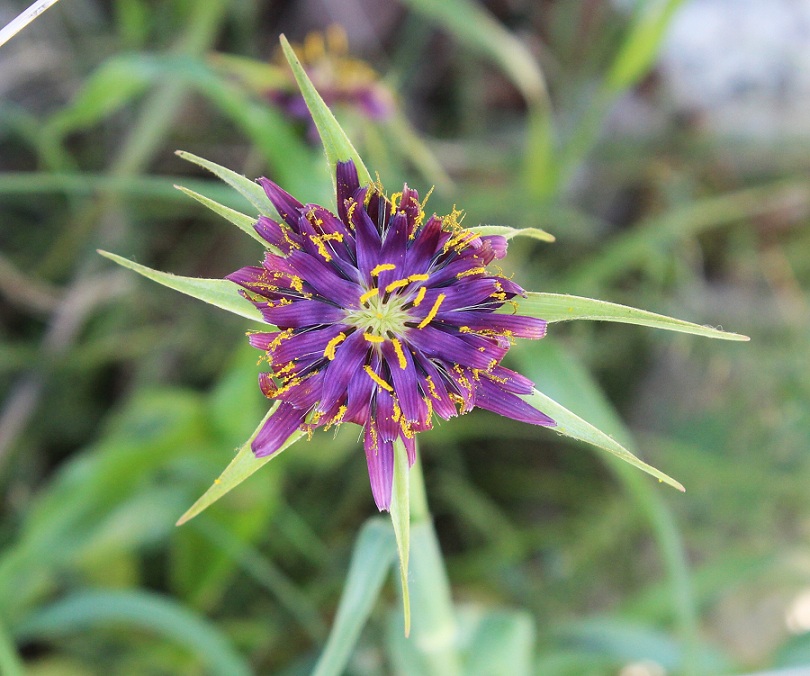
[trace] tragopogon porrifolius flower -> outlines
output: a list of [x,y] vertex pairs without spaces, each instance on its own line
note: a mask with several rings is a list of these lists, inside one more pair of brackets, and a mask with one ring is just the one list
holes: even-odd
[[276,330],[249,334],[250,343],[265,352],[270,371],[259,374],[262,393],[281,402],[251,443],[256,456],[267,456],[278,450],[294,431],[351,422],[365,427],[364,444],[373,495],[379,510],[390,509],[396,439],[403,441],[411,465],[416,457],[414,434],[431,428],[434,414],[447,420],[476,406],[531,424],[553,426],[554,421],[516,396],[532,392],[532,382],[500,364],[515,338],[540,339],[546,332],[545,320],[495,311],[525,292],[512,281],[487,269],[487,265],[506,254],[507,241],[501,236],[481,236],[458,225],[459,211],[446,216],[427,215],[416,191],[406,187],[387,198],[376,183],[361,187],[353,161],[336,164],[337,215],[318,205],[301,203],[269,179],[259,180],[282,220],[260,217],[254,228],[272,247],[259,267],[245,267],[228,276]]

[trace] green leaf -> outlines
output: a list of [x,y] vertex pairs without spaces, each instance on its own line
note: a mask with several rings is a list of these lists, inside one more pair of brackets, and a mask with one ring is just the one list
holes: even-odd
[[266,248],[275,249],[263,238],[258,233],[253,226],[256,223],[257,219],[244,214],[219,203],[205,196],[179,185],[175,185],[174,187],[190,197],[226,219],[243,231],[259,242]]
[[338,162],[352,160],[355,164],[361,185],[373,182],[372,178],[359,155],[349,139],[313,85],[285,36],[281,34],[280,39],[283,52],[291,68],[321,138],[330,168],[333,181],[335,180],[335,167]]
[[528,676],[533,673],[532,660],[536,629],[531,615],[525,611],[492,610],[482,613],[478,608],[472,607],[459,614],[462,627],[461,643],[466,647],[463,676],[489,676],[493,675]]
[[20,626],[19,635],[27,639],[56,638],[102,627],[107,628],[117,623],[172,639],[188,648],[190,652],[209,667],[210,673],[249,676],[252,672],[250,667],[223,635],[205,620],[174,602],[160,596],[141,591],[137,592],[114,591],[106,592],[91,591],[77,593],[38,611]]
[[542,241],[549,242],[555,241],[555,237],[551,234],[541,229],[532,227],[522,228],[516,228],[508,226],[486,225],[478,225],[468,229],[482,236],[495,235],[500,235],[504,237],[508,240],[518,236],[523,236]]
[[248,319],[264,323],[260,312],[254,305],[240,294],[238,285],[228,280],[185,277],[154,270],[114,254],[98,249],[99,254],[160,284],[200,300]]
[[502,69],[529,102],[545,104],[547,100],[545,80],[536,59],[522,42],[499,23],[478,3],[467,0],[406,0],[405,4],[420,12],[431,19],[439,23],[458,37],[470,48],[487,55]]
[[647,73],[656,56],[665,31],[673,14],[683,0],[649,0],[638,4],[635,21],[623,43],[622,48],[614,60],[606,79],[607,87],[614,92],[620,92],[632,86]]
[[408,569],[410,538],[410,505],[409,472],[407,453],[402,440],[398,438],[394,445],[394,478],[390,513],[399,556],[402,592],[405,635],[409,635],[411,622],[410,601],[408,582]]
[[[704,326],[627,306],[594,299],[562,294],[529,292],[526,299],[516,298],[517,312],[523,315],[544,319],[547,323],[574,320],[608,321],[632,324],[697,335],[711,338],[738,341],[749,341],[749,337],[734,333],[727,332],[708,326]],[[501,308],[500,312],[513,312],[512,306],[506,305]]]
[[300,430],[293,433],[275,453],[265,457],[257,458],[251,448],[251,443],[277,407],[278,403],[270,409],[249,439],[238,451],[235,457],[213,484],[181,517],[177,522],[178,526],[182,525],[200,513],[250,476],[272,459],[276,458],[305,434]]
[[313,676],[339,676],[345,672],[346,666],[363,627],[366,623],[396,554],[396,546],[391,528],[383,519],[377,517],[367,521],[361,530],[354,549],[346,582],[331,632],[323,652],[313,672]]
[[185,151],[178,150],[174,153],[181,158],[205,168],[239,192],[257,209],[260,214],[276,219],[279,217],[265,193],[262,187],[244,176],[222,166]]
[[615,440],[536,389],[530,394],[520,396],[523,400],[552,418],[557,424],[553,430],[565,436],[577,439],[606,450],[621,459],[681,491],[685,491],[684,487],[677,481],[655,468],[642,461]]

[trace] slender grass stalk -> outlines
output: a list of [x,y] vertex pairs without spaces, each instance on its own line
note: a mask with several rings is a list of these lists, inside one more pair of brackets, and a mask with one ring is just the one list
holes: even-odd
[[0,29],[0,47],[4,44],[40,15],[56,3],[59,0],[39,0],[31,5],[2,29]]

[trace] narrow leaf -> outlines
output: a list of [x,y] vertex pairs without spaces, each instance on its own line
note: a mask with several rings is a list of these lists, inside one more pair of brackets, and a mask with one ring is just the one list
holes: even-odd
[[401,439],[397,439],[394,448],[394,478],[392,498],[390,513],[399,556],[404,618],[405,635],[409,636],[411,618],[409,589],[408,584],[408,570],[410,539],[410,507],[409,470],[407,456],[407,452]]
[[[749,341],[750,337],[717,329],[614,303],[588,298],[563,294],[529,292],[526,299],[516,298],[517,312],[524,315],[543,319],[549,322],[576,320],[608,321],[632,324],[697,335],[711,338],[738,341]],[[500,309],[504,312],[511,312],[515,309],[509,304]]]
[[551,242],[555,241],[555,237],[551,234],[541,229],[532,227],[522,228],[516,228],[507,226],[487,225],[481,225],[468,228],[472,231],[482,236],[493,235],[500,235],[504,237],[508,240],[518,236],[523,236],[546,242]]
[[205,168],[239,192],[263,215],[278,219],[278,215],[264,192],[262,187],[244,176],[222,166],[182,150],[174,152],[181,158]]
[[331,632],[323,652],[313,672],[313,676],[339,676],[345,672],[348,662],[362,629],[366,623],[396,554],[396,546],[391,529],[383,519],[377,517],[367,521],[360,532],[354,549],[346,582]]
[[257,435],[276,408],[277,404],[270,409],[249,439],[238,451],[235,457],[213,484],[181,517],[177,522],[178,526],[182,525],[200,513],[246,479],[271,460],[275,458],[301,438],[305,433],[299,430],[293,433],[281,447],[276,452],[269,456],[258,458],[253,454],[251,443]]
[[139,264],[117,255],[98,249],[99,254],[160,284],[200,300],[248,319],[264,323],[260,312],[254,305],[240,294],[238,285],[228,280],[185,277],[155,270]]
[[677,481],[655,468],[642,461],[615,440],[553,400],[535,389],[531,394],[521,396],[527,403],[553,418],[557,424],[553,429],[562,435],[577,439],[606,450],[621,459],[681,491],[685,491],[684,487]]
[[24,622],[19,631],[20,635],[28,640],[60,637],[102,628],[118,623],[169,638],[184,646],[208,667],[208,673],[248,676],[252,672],[248,664],[223,635],[209,622],[173,601],[158,595],[141,591],[87,591],[77,593],[38,610]]
[[182,186],[176,185],[174,187],[190,197],[226,219],[267,248],[274,248],[263,238],[258,233],[254,227],[257,219],[244,214],[219,203],[207,197]]
[[336,164],[340,161],[352,160],[357,168],[358,176],[361,184],[371,183],[372,179],[362,160],[346,134],[313,85],[285,36],[281,35],[280,39],[282,48],[321,138],[330,168],[332,177],[334,182]]

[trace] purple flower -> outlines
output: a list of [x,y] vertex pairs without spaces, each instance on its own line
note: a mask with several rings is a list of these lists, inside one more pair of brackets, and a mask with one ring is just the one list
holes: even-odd
[[337,215],[316,204],[304,205],[268,179],[259,180],[283,221],[260,217],[255,229],[273,247],[259,267],[245,267],[229,276],[277,330],[249,335],[250,344],[265,352],[270,369],[258,378],[264,395],[281,403],[251,444],[256,456],[274,454],[293,432],[351,422],[365,427],[364,444],[373,495],[379,510],[390,509],[395,440],[402,439],[411,465],[415,459],[414,434],[431,428],[434,414],[448,420],[477,406],[531,424],[551,426],[556,423],[517,396],[531,392],[533,385],[527,378],[500,365],[514,338],[542,338],[546,329],[546,321],[495,311],[524,290],[507,278],[489,272],[485,266],[506,254],[506,240],[499,236],[480,236],[458,225],[459,211],[444,217],[427,216],[416,192],[406,186],[388,199],[377,185],[360,187],[355,166],[351,161],[337,164]]

